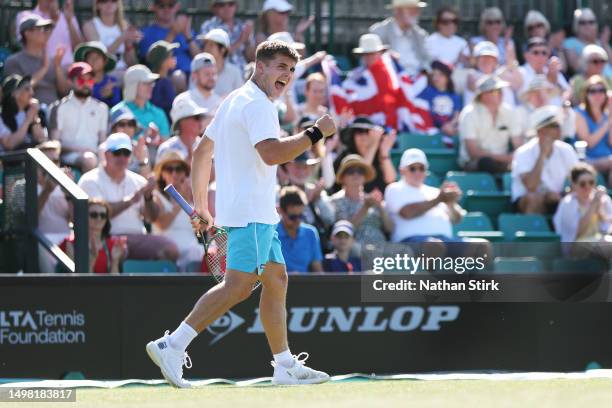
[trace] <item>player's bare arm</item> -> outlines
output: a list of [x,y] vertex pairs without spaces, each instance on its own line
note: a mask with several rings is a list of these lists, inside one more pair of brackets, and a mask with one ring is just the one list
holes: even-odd
[[192,163],[191,179],[194,203],[196,212],[208,223],[207,226],[213,226],[213,219],[208,210],[208,187],[210,180],[214,147],[214,142],[209,138],[204,136],[201,141],[193,152]]
[[269,165],[275,165],[289,162],[309,148],[313,145],[313,136],[309,135],[309,131],[316,133],[317,129],[321,134],[323,138],[329,137],[336,133],[336,124],[329,115],[325,115],[318,119],[313,128],[292,136],[279,139],[269,139],[259,142],[255,147],[264,162]]

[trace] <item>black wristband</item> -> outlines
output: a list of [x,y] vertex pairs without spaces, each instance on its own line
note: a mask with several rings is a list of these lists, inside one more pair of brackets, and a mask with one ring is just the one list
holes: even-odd
[[312,145],[314,145],[323,138],[323,134],[319,128],[315,126],[313,126],[305,130],[305,134],[310,138]]

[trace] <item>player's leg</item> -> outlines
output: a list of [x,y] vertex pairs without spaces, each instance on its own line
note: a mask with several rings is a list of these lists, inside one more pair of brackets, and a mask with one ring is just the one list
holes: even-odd
[[[272,230],[265,234],[270,243],[270,250],[267,257],[268,258],[260,278],[263,286],[260,301],[260,317],[274,360],[272,364],[274,368],[273,383],[279,385],[304,384],[316,384],[328,381],[330,377],[326,373],[314,370],[304,365],[304,363],[308,357],[308,353],[301,353],[297,356],[293,356],[288,346],[287,331],[286,297],[288,280],[277,232]],[[303,354],[305,358],[300,358]]]
[[196,303],[194,307],[185,320],[171,334],[167,330],[164,336],[147,344],[146,351],[155,364],[159,367],[164,377],[171,385],[181,388],[186,388],[191,385],[183,379],[183,366],[191,368],[191,361],[186,352],[188,346],[200,332],[235,305],[248,297],[257,278],[255,273],[251,274],[234,270],[228,270],[222,283],[218,284],[205,293]]

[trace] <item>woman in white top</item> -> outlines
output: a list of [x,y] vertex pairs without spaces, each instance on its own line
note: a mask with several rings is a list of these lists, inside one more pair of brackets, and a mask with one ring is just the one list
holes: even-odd
[[156,164],[154,171],[158,182],[158,188],[154,193],[154,199],[160,209],[160,213],[152,227],[153,233],[170,238],[177,246],[180,254],[177,263],[179,270],[185,271],[190,263],[195,262],[201,263],[204,252],[203,246],[199,244],[194,234],[189,217],[171,197],[164,192],[164,188],[171,183],[187,201],[192,201],[191,189],[189,176],[190,166],[180,151],[168,149],[162,155]]
[[572,192],[564,197],[560,202],[553,220],[556,232],[560,234],[562,242],[574,243],[571,247],[571,254],[575,256],[598,256],[607,259],[612,258],[612,201],[603,186],[596,187],[596,171],[591,165],[584,163],[578,163],[572,169],[570,173]]
[[129,24],[124,17],[122,0],[93,0],[92,4],[94,17],[83,25],[83,31],[86,41],[101,41],[107,48],[109,53],[116,55],[118,63],[117,62],[116,71],[124,71],[127,67],[138,63],[135,48],[135,44],[139,42],[142,38],[142,33],[137,29]]
[[426,45],[432,60],[437,60],[452,65],[455,69],[459,66],[469,66],[470,50],[467,41],[455,33],[457,33],[460,20],[457,12],[453,7],[447,6],[443,6],[437,10],[433,24],[436,31],[429,36],[426,41]]

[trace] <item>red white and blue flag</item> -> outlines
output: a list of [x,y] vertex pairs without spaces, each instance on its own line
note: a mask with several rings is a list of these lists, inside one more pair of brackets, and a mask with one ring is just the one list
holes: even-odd
[[398,60],[389,53],[385,53],[368,68],[362,67],[357,68],[350,72],[344,81],[333,57],[328,56],[322,63],[323,71],[327,79],[328,85],[331,111],[337,115],[347,110],[352,111],[355,116],[364,115],[379,125],[391,127],[403,131],[431,134],[437,132],[428,109],[428,104],[416,97],[427,85],[427,77],[423,75],[412,78],[404,71]]

